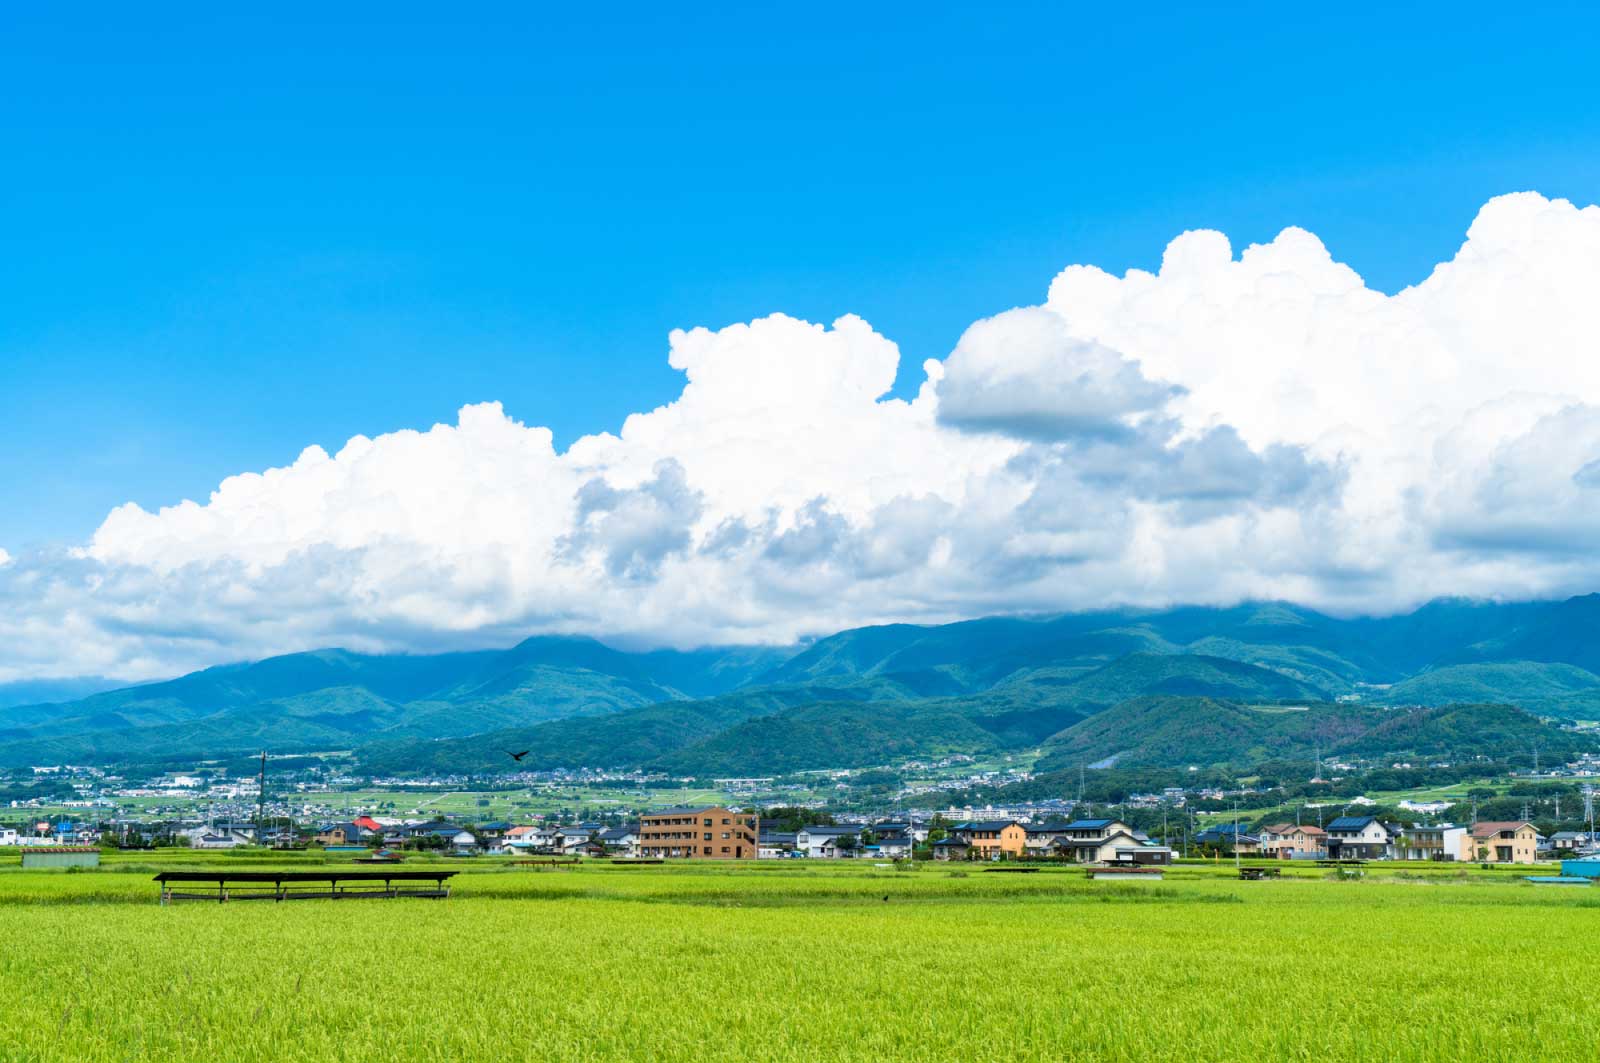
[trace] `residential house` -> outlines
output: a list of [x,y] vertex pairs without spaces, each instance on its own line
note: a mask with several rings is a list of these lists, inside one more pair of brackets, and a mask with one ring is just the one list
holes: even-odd
[[1026,845],[1026,829],[1016,820],[966,821],[953,827],[951,833],[965,841],[975,856],[981,859],[996,859],[1002,856],[1021,857],[1024,853]]
[[1536,862],[1539,836],[1533,825],[1526,821],[1486,821],[1473,825],[1465,840],[1466,852],[1462,859],[1480,862],[1528,864]]
[[871,829],[880,839],[887,837],[898,837],[909,833],[915,844],[921,844],[926,842],[929,834],[929,827],[927,823],[919,823],[914,820],[894,820],[882,822],[874,825]]
[[458,854],[464,854],[476,851],[480,846],[479,839],[470,831],[456,827],[447,827],[434,831],[435,835],[444,839],[450,850]]
[[441,821],[390,824],[385,827],[380,840],[384,846],[393,847],[416,843],[421,839],[449,826]]
[[[1570,854],[1574,852],[1590,848],[1591,842],[1591,837],[1587,832],[1573,831],[1559,831],[1552,834],[1549,839],[1552,850],[1559,854]],[[5,844],[1,837],[0,844]]]
[[956,834],[950,834],[945,837],[933,842],[931,847],[934,859],[943,861],[967,859],[971,851],[969,843],[962,837]]
[[1053,847],[1059,839],[1071,837],[1070,831],[1071,825],[1068,821],[1059,820],[1042,823],[1025,825],[1025,852],[1030,856],[1042,857],[1054,854]]
[[1397,830],[1391,848],[1393,857],[1400,860],[1415,861],[1454,861],[1460,859],[1468,828],[1442,824],[1438,825],[1420,825]]
[[609,828],[600,832],[592,837],[607,853],[631,858],[637,855],[639,836],[636,830],[629,828]]
[[1066,824],[1059,830],[1047,850],[1050,855],[1076,863],[1099,864],[1127,863],[1154,864],[1170,863],[1173,856],[1171,848],[1153,843],[1147,836],[1120,820],[1100,818],[1076,820]]
[[370,833],[353,822],[328,823],[318,827],[313,837],[315,843],[325,846],[346,846],[361,845]]
[[1286,823],[1279,823],[1263,827],[1259,833],[1260,849],[1263,854],[1279,859],[1310,858],[1321,858],[1326,855],[1325,832],[1318,826]]
[[796,832],[762,831],[758,838],[758,856],[763,859],[786,858],[796,856]]
[[719,806],[664,809],[646,814],[641,819],[639,834],[639,853],[648,858],[755,859],[758,855],[759,816]]
[[1335,819],[1326,825],[1326,846],[1328,859],[1344,860],[1361,859],[1385,859],[1390,853],[1394,835],[1388,827],[1373,817],[1346,816]]
[[209,828],[202,828],[184,833],[189,839],[191,847],[198,849],[230,849],[253,844],[253,840],[241,832],[216,830]]
[[1243,827],[1229,823],[1213,826],[1201,831],[1194,836],[1194,844],[1204,846],[1212,846],[1243,855],[1252,855],[1262,852],[1261,837],[1247,832]]
[[900,859],[909,858],[912,854],[912,843],[904,834],[882,835],[877,837],[876,841],[862,847],[861,853],[863,857],[886,859]]
[[0,827],[0,846],[15,846],[19,845],[20,834],[14,828]]
[[[855,826],[816,825],[803,827],[795,834],[795,850],[808,858],[838,858],[853,849],[853,843],[859,839],[860,828]],[[842,846],[841,839],[848,839]]]
[[387,847],[407,844],[440,847],[447,848],[459,853],[475,851],[479,845],[477,837],[471,832],[457,825],[441,821],[396,826],[385,829],[382,840]]
[[497,822],[484,823],[476,827],[475,832],[479,839],[488,845],[497,846],[505,834],[513,825],[507,822]]
[[555,852],[564,855],[577,855],[588,846],[598,832],[584,825],[563,826],[554,832],[552,846]]
[[518,825],[508,829],[501,838],[501,847],[514,852],[540,851],[550,847],[554,837],[554,830],[548,827],[532,825]]

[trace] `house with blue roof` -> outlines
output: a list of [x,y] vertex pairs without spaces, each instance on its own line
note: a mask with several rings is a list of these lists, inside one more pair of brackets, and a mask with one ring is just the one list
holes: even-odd
[[1228,823],[1213,826],[1201,831],[1194,836],[1194,844],[1203,846],[1210,845],[1232,852],[1243,854],[1253,854],[1261,851],[1261,840],[1259,836],[1249,832],[1241,825]]
[[1329,860],[1367,860],[1384,859],[1390,855],[1395,836],[1390,828],[1372,816],[1342,816],[1326,824],[1326,847]]

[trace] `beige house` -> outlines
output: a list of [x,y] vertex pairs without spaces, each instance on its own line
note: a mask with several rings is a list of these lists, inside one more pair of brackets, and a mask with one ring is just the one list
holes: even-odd
[[992,859],[1001,856],[1020,857],[1024,853],[1027,837],[1026,829],[1019,823],[1011,820],[977,821],[961,823],[952,828],[951,834],[969,847],[972,855],[982,859]]
[[1321,857],[1326,855],[1326,834],[1319,826],[1286,823],[1267,825],[1259,832],[1260,848],[1262,854],[1281,859],[1290,859],[1296,856],[1307,857]]
[[1538,832],[1531,823],[1524,821],[1488,821],[1475,824],[1467,833],[1465,839],[1466,850],[1460,859],[1476,862],[1531,864],[1537,861]]

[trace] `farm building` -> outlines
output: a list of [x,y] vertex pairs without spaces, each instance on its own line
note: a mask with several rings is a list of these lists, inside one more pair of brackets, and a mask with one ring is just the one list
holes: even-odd
[[101,853],[97,848],[81,846],[41,846],[22,849],[22,868],[29,869],[63,868],[80,867],[99,867]]

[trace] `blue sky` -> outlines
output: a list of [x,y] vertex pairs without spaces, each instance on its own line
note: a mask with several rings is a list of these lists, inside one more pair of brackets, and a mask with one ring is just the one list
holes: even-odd
[[1471,217],[1491,195],[1527,188],[1589,204],[1600,196],[1600,127],[1594,108],[1595,20],[1581,8],[1399,7],[1361,18],[1286,15],[1276,6],[1108,14],[1074,6],[805,5],[769,9],[606,5],[603,19],[545,7],[443,20],[436,5],[385,4],[326,17],[239,14],[200,5],[153,20],[147,8],[10,8],[0,19],[0,294],[0,546],[81,541],[116,503],[202,499],[225,475],[290,462],[305,445],[453,420],[462,403],[499,399],[514,418],[554,428],[558,446],[676,397],[682,378],[665,364],[669,329],[746,321],[778,310],[819,322],[853,311],[901,346],[900,389],[916,386],[923,358],[944,356],[974,319],[1042,299],[1048,280],[1067,263],[1154,268],[1167,241],[1186,228],[1218,227],[1240,248],[1292,224],[1312,230],[1374,285],[1392,293],[1453,254]]

